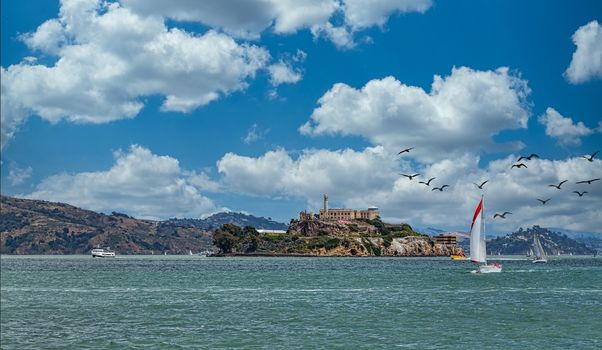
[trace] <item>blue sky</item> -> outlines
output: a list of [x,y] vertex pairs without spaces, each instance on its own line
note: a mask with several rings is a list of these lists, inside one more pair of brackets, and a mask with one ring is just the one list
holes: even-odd
[[[492,221],[492,230],[505,231],[532,224],[598,232],[602,226],[602,181],[583,186],[574,182],[602,176],[600,159],[590,162],[580,157],[601,149],[602,79],[602,4],[598,1],[475,1],[379,0],[368,8],[365,2],[331,0],[287,3],[275,1],[216,2],[214,7],[178,1],[169,4],[130,0],[119,3],[28,1],[3,1],[1,17],[2,113],[2,194],[66,202],[105,213],[115,210],[146,218],[198,217],[227,208],[289,222],[301,209],[318,210],[323,192],[329,193],[333,206],[360,207],[378,205],[385,220],[464,231],[481,192],[471,183],[491,180],[485,191],[487,211],[513,211],[511,219]],[[451,186],[439,194],[398,174],[413,171]],[[528,169],[509,169],[519,155],[538,153]],[[555,192],[547,185],[570,179],[563,190]],[[415,146],[414,151],[397,158],[395,150]],[[441,77],[441,90],[433,90],[434,76]],[[544,208],[534,198],[554,198]],[[168,94],[175,97],[172,104],[166,102]],[[573,191],[588,191],[580,198]]]

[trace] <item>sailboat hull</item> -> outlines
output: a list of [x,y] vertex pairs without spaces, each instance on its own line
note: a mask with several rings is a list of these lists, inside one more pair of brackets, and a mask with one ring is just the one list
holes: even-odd
[[478,270],[476,270],[476,273],[500,273],[502,270],[502,265],[498,264],[489,264],[487,265],[479,265]]
[[536,259],[531,262],[533,263],[547,263],[547,259]]

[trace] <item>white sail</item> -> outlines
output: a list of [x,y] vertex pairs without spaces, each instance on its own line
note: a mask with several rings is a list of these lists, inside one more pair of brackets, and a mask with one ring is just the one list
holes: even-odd
[[479,263],[486,263],[486,248],[484,227],[483,212],[483,198],[477,207],[474,215],[472,224],[471,229],[470,248],[471,256],[471,261]]
[[537,234],[534,234],[534,238],[533,236],[534,242],[533,244],[534,248],[534,256],[535,260],[545,260],[548,258],[547,257]]

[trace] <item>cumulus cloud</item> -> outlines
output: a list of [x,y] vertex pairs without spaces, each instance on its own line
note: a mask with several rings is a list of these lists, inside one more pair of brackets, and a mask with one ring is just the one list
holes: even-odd
[[576,84],[583,83],[590,80],[602,78],[602,26],[595,20],[581,27],[574,33],[572,38],[577,48],[573,55],[569,66],[565,72],[565,76],[569,82]]
[[428,93],[419,87],[407,86],[393,77],[371,80],[359,90],[342,83],[337,83],[318,100],[319,107],[314,110],[309,121],[300,128],[301,133],[308,135],[326,135],[330,134],[357,135],[364,137],[375,145],[383,145],[389,152],[412,146],[416,148],[410,155],[427,162],[468,152],[476,154],[484,150],[519,147],[519,144],[501,145],[495,144],[492,138],[504,129],[526,128],[530,112],[526,99],[530,91],[525,80],[516,75],[511,74],[507,68],[499,68],[494,71],[478,71],[463,67],[453,69],[451,75],[445,77],[435,76],[431,89]]
[[13,138],[15,133],[28,117],[28,111],[19,101],[9,98],[9,86],[6,79],[6,72],[4,68],[0,67],[0,127],[0,150],[3,150],[8,141]]
[[270,77],[270,81],[273,86],[277,86],[284,83],[293,84],[299,82],[302,78],[302,73],[299,71],[291,67],[291,65],[281,60],[276,63],[269,66],[268,70]]
[[64,202],[84,208],[108,213],[113,211],[124,212],[139,218],[156,219],[164,219],[172,217],[199,217],[203,214],[215,211],[216,207],[210,199],[202,195],[198,188],[212,186],[205,176],[182,170],[177,159],[167,156],[154,155],[149,149],[133,144],[127,152],[119,151],[115,153],[115,164],[107,171],[87,172],[72,174],[63,173],[46,178],[39,184],[34,192],[20,196],[28,198]]
[[[329,190],[331,194],[336,195],[339,187],[341,191],[348,191],[352,186],[358,196],[373,191],[379,184],[390,183],[395,173],[395,163],[387,161],[391,158],[382,147],[373,147],[361,152],[348,149],[339,151],[317,150],[306,150],[296,159],[292,159],[284,149],[270,151],[260,157],[255,158],[242,156],[231,153],[226,154],[217,163],[218,170],[223,176],[223,181],[226,187],[237,192],[258,196],[275,195],[305,196],[319,200],[324,191]],[[388,171],[370,171],[386,166]]]
[[57,55],[64,44],[66,43],[67,39],[64,26],[59,20],[52,19],[46,21],[38,27],[36,31],[32,33],[24,34],[21,38],[31,49],[38,50],[46,54]]
[[344,26],[334,26],[329,22],[322,25],[316,25],[311,28],[311,32],[315,39],[323,37],[331,41],[336,46],[341,49],[350,49],[356,46],[354,39],[353,34],[350,29]]
[[32,49],[58,54],[56,64],[49,66],[25,62],[2,69],[2,139],[3,146],[29,113],[33,113],[53,123],[63,119],[75,122],[100,123],[136,116],[143,106],[141,97],[155,95],[165,96],[161,109],[165,111],[189,112],[222,96],[246,88],[248,79],[253,78],[258,70],[265,68],[271,57],[266,49],[251,44],[239,44],[229,36],[210,30],[201,36],[175,28],[167,28],[161,17],[144,17],[116,3],[102,4],[96,1],[62,0],[59,18],[50,20],[41,25],[36,32],[24,36],[25,41]]
[[[315,212],[321,206],[321,194],[328,193],[331,201],[347,207],[362,208],[375,205],[381,208],[381,215],[387,220],[393,222],[406,222],[418,226],[430,226],[468,230],[471,216],[481,194],[485,195],[488,229],[493,232],[505,232],[535,224],[579,230],[599,231],[602,223],[602,211],[597,204],[602,198],[602,187],[595,183],[591,185],[579,185],[574,182],[594,178],[602,172],[602,161],[596,159],[593,164],[577,157],[564,160],[532,159],[526,169],[510,169],[517,156],[513,155],[491,162],[484,168],[479,168],[479,156],[468,154],[452,159],[441,160],[431,164],[413,167],[412,163],[395,161],[381,146],[358,151],[347,149],[338,151],[318,150],[306,150],[296,159],[283,149],[270,151],[259,157],[248,157],[228,153],[218,163],[218,169],[222,176],[222,183],[226,189],[255,196],[279,197],[286,196],[304,199]],[[414,171],[421,174],[418,179],[410,180],[397,174],[405,171]],[[510,210],[513,214],[504,220],[492,218],[493,213]],[[559,190],[548,186],[566,179],[570,180]],[[435,177],[429,188],[417,182]],[[553,198],[544,207],[535,198]],[[472,183],[480,183],[489,179],[482,192]],[[432,186],[450,185],[442,192],[432,190]],[[584,197],[578,197],[573,190],[588,191]]]
[[581,137],[592,134],[594,131],[586,126],[581,122],[574,123],[571,118],[563,116],[554,109],[548,106],[545,113],[541,115],[538,119],[539,122],[546,127],[545,131],[546,135],[555,138],[562,145],[579,145],[581,142]]
[[[373,26],[383,26],[392,14],[414,12],[424,13],[432,4],[430,0],[372,0],[368,2],[353,0],[251,0],[221,1],[217,0],[203,1],[174,0],[168,3],[155,1],[135,0],[121,0],[125,5],[137,12],[147,15],[157,15],[181,21],[190,21],[199,22],[237,37],[248,39],[258,39],[262,32],[269,30],[277,34],[291,34],[303,29],[310,29],[315,37],[324,37],[331,41],[339,48],[349,48],[356,46],[353,37],[355,32]],[[338,16],[343,18],[342,24],[334,25],[334,19]]]
[[391,14],[399,13],[416,12],[423,13],[432,6],[432,0],[373,0],[369,1],[361,0],[345,0],[344,8],[345,16],[345,21],[355,30],[370,27],[375,25],[383,27]]
[[235,36],[248,39],[257,39],[264,30],[272,26],[275,33],[293,33],[299,29],[326,22],[340,5],[336,0],[244,0],[224,1],[218,0],[200,1],[174,0],[167,3],[163,2],[139,0],[121,0],[125,5],[137,12],[147,15],[157,15],[181,21],[190,21],[199,22],[211,27],[221,30]]

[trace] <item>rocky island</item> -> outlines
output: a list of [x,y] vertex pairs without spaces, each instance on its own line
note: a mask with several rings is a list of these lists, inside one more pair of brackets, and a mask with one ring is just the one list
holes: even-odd
[[343,221],[336,221],[316,218],[309,220],[292,220],[287,231],[264,231],[260,232],[249,226],[243,228],[228,223],[214,232],[213,241],[217,251],[213,256],[231,256],[250,255],[273,256],[400,256],[409,257],[448,256],[459,253],[463,250],[455,244],[447,244],[439,243],[425,235],[417,233],[407,224],[394,225],[383,223],[378,217],[374,219],[359,219]]

